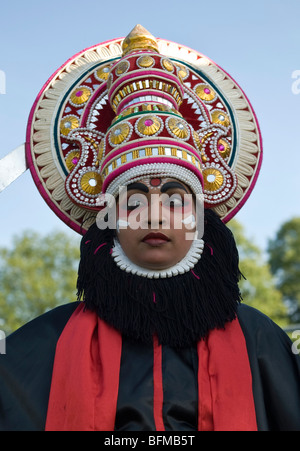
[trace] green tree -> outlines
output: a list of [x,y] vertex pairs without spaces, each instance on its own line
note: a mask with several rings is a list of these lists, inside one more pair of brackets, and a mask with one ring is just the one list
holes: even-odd
[[[6,334],[16,329],[33,318],[59,305],[76,300],[76,287],[77,271],[79,260],[79,239],[71,239],[68,235],[61,233],[55,233],[45,236],[29,231],[15,238],[13,245],[10,249],[0,248],[0,322],[0,329],[4,330]],[[262,258],[262,252],[245,235],[243,227],[237,221],[232,220],[229,225],[235,236],[240,254],[240,268],[246,280],[242,279],[240,285],[244,302],[262,311],[283,327],[286,323],[286,310],[282,300],[281,293],[277,290],[268,265]]]
[[270,267],[276,281],[277,288],[281,291],[284,300],[288,306],[289,315],[292,323],[300,322],[300,217],[296,217],[282,224],[277,233],[274,239],[269,241],[268,250]]
[[14,238],[13,244],[10,249],[0,248],[0,314],[1,322],[0,327],[6,334],[11,332],[35,317],[56,306],[76,300],[76,281],[79,258],[79,241],[72,239],[64,233],[54,233],[44,236],[29,230],[23,234]]
[[287,310],[280,292],[276,287],[274,279],[270,270],[269,264],[264,260],[262,252],[251,240],[246,237],[243,226],[234,219],[228,225],[234,235],[239,250],[240,262],[240,269],[245,279],[241,278],[240,287],[244,303],[256,308],[265,314],[282,327],[286,326],[288,322]]

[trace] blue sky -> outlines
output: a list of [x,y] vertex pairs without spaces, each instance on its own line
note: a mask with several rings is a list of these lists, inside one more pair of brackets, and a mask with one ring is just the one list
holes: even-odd
[[[300,86],[292,76],[295,71],[300,71],[300,4],[299,0],[253,0],[247,3],[235,0],[205,2],[197,0],[171,0],[145,2],[133,0],[98,1],[58,0],[47,1],[27,0],[11,0],[0,7],[0,69],[5,75],[5,93],[0,93],[0,158],[24,142],[27,122],[31,107],[39,91],[50,76],[73,55],[86,48],[107,40],[127,35],[136,24],[140,23],[155,36],[180,43],[198,51],[213,60],[232,76],[244,90],[256,112],[261,129],[264,146],[264,160],[259,179],[250,198],[236,217],[244,226],[247,235],[264,249],[269,238],[273,238],[280,225],[294,216],[300,216],[299,186],[300,158],[300,94],[295,93]],[[65,230],[78,241],[78,236],[58,219],[42,199],[28,171],[13,184],[0,194],[0,246],[10,245],[13,236],[30,228],[46,234],[54,230]]]

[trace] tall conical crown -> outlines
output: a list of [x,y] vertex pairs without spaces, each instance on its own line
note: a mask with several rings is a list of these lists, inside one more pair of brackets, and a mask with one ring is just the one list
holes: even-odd
[[195,192],[202,192],[201,184],[203,183],[201,166],[200,141],[192,126],[183,118],[178,110],[183,100],[184,90],[180,67],[175,65],[169,58],[159,53],[156,39],[146,30],[138,24],[123,41],[123,57],[111,66],[107,84],[109,101],[116,115],[101,144],[99,153],[100,171],[103,181],[102,191],[108,190],[115,195],[121,183],[126,185],[134,177],[142,177],[154,173],[158,175],[167,171],[170,177],[177,177],[192,187]]
[[138,24],[124,40],[122,46],[124,51],[121,59],[111,66],[107,84],[108,88],[108,97],[111,105],[115,113],[119,116],[122,111],[131,105],[144,104],[157,104],[160,109],[173,109],[177,111],[182,102],[183,94],[184,96],[181,74],[169,58],[165,57],[158,52],[158,46],[155,38],[144,28]]

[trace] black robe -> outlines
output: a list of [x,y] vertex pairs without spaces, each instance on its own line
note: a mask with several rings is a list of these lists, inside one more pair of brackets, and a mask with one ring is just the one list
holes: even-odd
[[[0,431],[43,431],[45,426],[56,344],[69,318],[78,306],[78,301],[57,308],[41,316],[22,327],[6,339],[6,354],[0,355]],[[292,344],[287,335],[267,317],[251,307],[241,304],[238,309],[238,318],[245,337],[253,381],[253,392],[258,430],[263,431],[300,431],[300,358],[291,351]],[[151,409],[151,352],[147,345],[123,340],[120,381],[115,430],[126,431],[155,430]],[[197,356],[193,348],[176,351],[164,345],[163,357],[166,361],[166,370],[163,376],[165,386],[163,414],[166,431],[197,431],[197,384],[196,380]],[[136,376],[143,371],[142,384],[136,384]],[[183,379],[185,389],[179,391],[177,387],[182,387]],[[137,393],[136,399],[129,393]],[[174,405],[174,393],[178,394]],[[170,372],[170,367],[175,370]]]

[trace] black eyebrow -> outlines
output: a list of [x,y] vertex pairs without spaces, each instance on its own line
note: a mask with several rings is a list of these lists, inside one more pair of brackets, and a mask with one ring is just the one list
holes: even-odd
[[149,189],[145,184],[137,182],[136,182],[127,186],[127,191],[130,190],[137,190],[142,191],[146,193],[150,192],[149,191]]
[[161,192],[164,193],[170,189],[174,189],[178,188],[183,190],[187,192],[188,193],[187,189],[180,183],[175,181],[171,181],[164,184],[161,189]]

